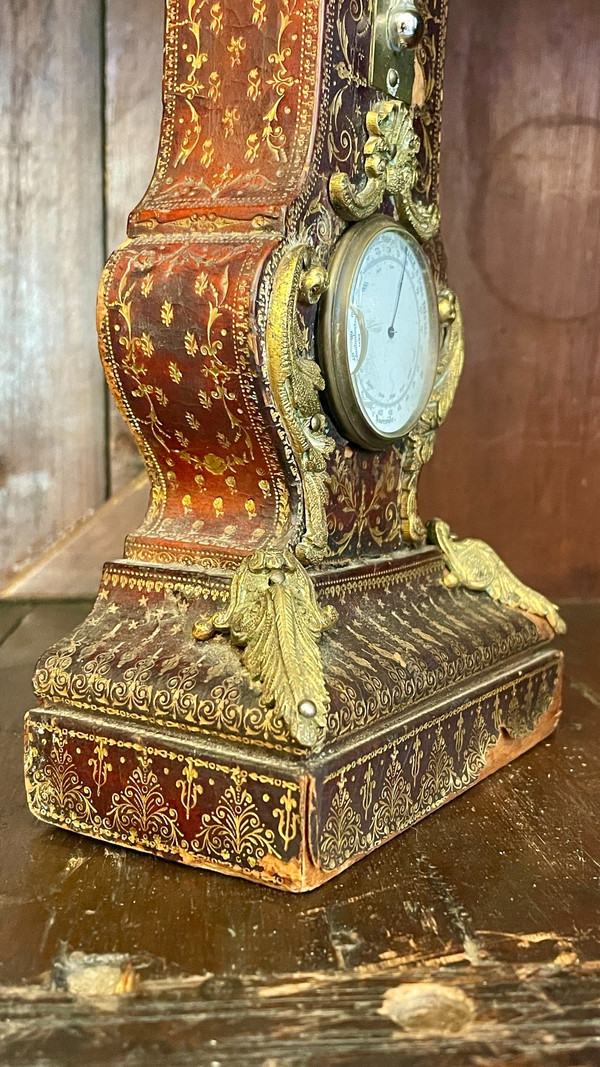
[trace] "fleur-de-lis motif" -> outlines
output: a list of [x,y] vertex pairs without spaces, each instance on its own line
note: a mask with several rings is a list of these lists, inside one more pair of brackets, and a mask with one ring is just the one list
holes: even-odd
[[414,781],[416,782],[420,769],[421,764],[423,757],[423,752],[419,735],[415,740],[415,741],[410,759],[411,769]]
[[216,2],[211,6],[210,13],[211,20],[210,24],[210,28],[213,33],[218,36],[223,28],[223,10],[220,2]]
[[107,762],[108,750],[107,742],[105,738],[99,738],[94,750],[96,758],[88,760],[88,765],[93,768],[93,772],[92,776],[97,788],[97,795],[100,795],[100,791],[106,783],[110,771],[112,771],[112,765]]
[[298,803],[289,787],[287,791],[279,800],[280,807],[273,810],[273,816],[279,820],[278,828],[279,833],[284,845],[286,851],[297,834],[300,821],[300,815],[298,811]]
[[234,67],[237,65],[241,64],[241,58],[242,54],[246,49],[246,42],[242,35],[238,37],[232,37],[230,43],[227,47],[227,49],[231,56],[231,66]]
[[454,734],[454,739],[457,752],[460,754],[463,748],[465,736],[464,719],[462,711],[459,716]]
[[181,801],[186,813],[186,817],[189,821],[191,811],[196,807],[199,798],[203,791],[202,786],[196,783],[199,777],[198,772],[194,766],[192,759],[188,757],[182,774],[182,778],[176,782],[176,786],[180,791]]
[[365,775],[360,791],[365,815],[368,816],[372,803],[375,783],[375,779],[371,763],[369,763]]

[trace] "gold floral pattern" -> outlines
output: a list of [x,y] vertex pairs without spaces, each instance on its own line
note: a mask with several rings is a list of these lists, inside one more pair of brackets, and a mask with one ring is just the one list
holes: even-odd
[[[541,667],[508,681],[484,697],[472,699],[446,712],[433,722],[429,721],[327,776],[324,782],[330,796],[320,835],[320,858],[325,870],[337,870],[352,861],[367,848],[374,848],[411,826],[456,795],[476,783],[485,767],[489,752],[498,741],[503,728],[517,741],[524,741],[535,729],[540,720],[551,709],[560,672],[555,664]],[[377,784],[371,817],[364,803],[365,794],[370,795],[373,779]],[[348,781],[353,781],[353,794],[362,799],[362,817],[348,790]]]
[[[276,48],[267,58],[272,70],[271,75],[266,80],[266,84],[274,90],[275,98],[273,105],[264,116],[264,124],[260,140],[265,143],[278,162],[286,158],[285,147],[288,140],[279,118],[280,108],[288,90],[292,89],[296,80],[288,71],[287,63],[292,53],[291,47],[284,42],[296,7],[296,0],[279,0],[280,8],[277,44]],[[256,135],[251,134],[249,140]]]
[[253,869],[268,854],[279,858],[275,845],[275,832],[263,825],[257,812],[255,803],[244,785],[247,778],[246,773],[237,768],[231,773],[235,781],[224,793],[213,813],[202,815],[202,828],[192,843],[192,848],[212,858],[231,864],[247,866]]
[[[151,188],[133,218],[139,220],[216,204],[260,203],[270,207],[298,191],[310,141],[321,44],[318,31],[321,0],[242,0],[248,11],[242,21],[233,4],[208,0],[167,0],[165,79],[165,109],[158,164]],[[234,117],[239,103],[238,80],[248,81],[247,106]],[[219,127],[226,130],[226,138],[219,137]],[[258,62],[264,77],[258,79]]]
[[327,469],[331,505],[328,509],[329,545],[328,558],[351,554],[360,555],[373,550],[373,545],[380,552],[397,547],[401,538],[402,526],[402,457],[399,449],[393,448],[387,452],[371,459],[367,471],[363,454],[353,450],[336,450]]
[[[102,287],[100,307],[102,350],[107,377],[144,458],[152,488],[151,506],[142,527],[127,540],[127,555],[150,562],[200,564],[233,568],[250,545],[258,548],[275,531],[277,536],[289,521],[289,493],[270,432],[260,415],[247,304],[261,249],[218,240],[208,268],[201,244],[155,236],[130,245],[111,261]],[[176,272],[178,299],[174,301],[172,278]]]
[[[464,758],[464,769],[461,776],[461,784],[468,784],[477,779],[485,764],[488,749],[496,738],[487,728],[480,703],[474,719],[471,736]],[[525,720],[531,715],[532,720],[531,730],[535,724],[535,719],[540,717],[549,702],[540,686],[537,704],[533,703],[531,690],[525,694],[525,699],[517,717]],[[530,685],[532,680],[530,675],[528,682]]]
[[139,764],[133,772],[121,793],[115,793],[106,817],[108,826],[124,841],[128,841],[134,844],[141,840],[150,841],[159,846],[166,845],[175,849],[180,842],[181,835],[177,825],[177,811],[166,802],[157,777],[147,756],[140,756]]
[[432,750],[422,782],[418,800],[419,806],[424,812],[431,810],[442,802],[445,798],[449,798],[459,788],[454,763],[447,749],[443,734],[441,732],[436,735]]
[[[285,880],[285,864],[297,856],[300,845],[300,786],[294,782],[203,759],[187,756],[184,752],[144,745],[115,736],[99,737],[94,733],[59,725],[51,721],[38,722],[34,712],[26,722],[26,766],[28,797],[32,812],[46,821],[111,842],[166,855],[190,865],[210,866],[279,884]],[[111,770],[120,769],[120,775],[111,774],[93,793],[84,780],[90,753],[100,750],[110,759]],[[279,806],[271,810],[271,800],[266,788],[279,798]],[[267,861],[278,864],[266,873],[262,868]]]
[[35,762],[38,752],[33,742],[26,762],[31,774],[28,793],[29,801],[34,810],[44,819],[52,819],[58,812],[67,820],[76,824],[86,821],[92,826],[97,823],[97,818],[93,805],[91,789],[83,783],[76,768],[71,754],[68,749],[65,736],[60,732],[52,736],[50,758],[38,773],[34,773]]
[[424,13],[426,24],[426,32],[417,50],[416,58],[422,79],[421,99],[414,104],[415,128],[421,144],[421,164],[416,185],[416,192],[427,202],[437,201],[439,187],[440,150],[444,66],[446,43],[446,32],[448,9],[448,0],[426,0]]
[[[108,841],[168,856],[190,865],[205,866],[262,880],[284,888],[305,888],[301,866],[313,826],[302,781],[305,771],[300,765],[298,782],[205,756],[190,755],[185,746],[166,747],[133,741],[105,721],[103,733],[69,724],[64,713],[31,712],[26,721],[26,782],[31,810],[43,820]],[[502,730],[524,747],[544,716],[549,716],[547,729],[553,727],[552,708],[557,714],[561,666],[556,655],[545,653],[540,665],[524,673],[517,668],[500,686],[456,705],[433,720],[426,715],[410,731],[401,726],[387,743],[366,751],[357,746],[355,759],[314,782],[319,847],[309,846],[325,873],[335,872],[413,824],[479,779]],[[106,779],[97,773],[100,763],[110,769]],[[460,723],[465,734],[460,746],[456,740]]]
[[339,56],[335,65],[337,84],[329,109],[328,153],[331,160],[353,172],[357,169],[360,157],[360,132],[354,119],[356,108],[352,99],[358,89],[366,89],[367,79],[357,70],[354,59],[357,37],[364,40],[370,32],[371,0],[344,0],[336,5],[336,32]]
[[[384,840],[393,834],[397,833],[410,824],[413,808],[412,797],[410,787],[403,773],[402,766],[398,758],[398,752],[395,747],[391,753],[389,765],[387,769],[380,797],[375,806],[373,814],[373,832],[377,840]],[[373,765],[369,764],[367,770],[367,774]]]
[[333,870],[342,866],[349,859],[365,850],[366,845],[359,815],[354,808],[347,788],[345,775],[343,774],[338,779],[337,788],[327,820],[324,826],[320,842],[320,858],[325,870]]

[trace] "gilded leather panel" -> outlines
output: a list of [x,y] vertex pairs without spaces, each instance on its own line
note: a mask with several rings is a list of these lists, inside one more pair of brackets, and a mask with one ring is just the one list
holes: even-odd
[[298,194],[311,147],[321,72],[321,22],[325,0],[167,0],[163,127],[157,169],[149,191],[134,215],[134,221],[165,221],[189,214],[190,210],[215,211],[245,219],[260,211],[277,217],[281,208]]
[[99,322],[103,360],[107,376],[144,456],[152,487],[152,503],[142,527],[128,540],[127,556],[148,561],[197,563],[211,557],[214,565],[232,567],[241,555],[281,536],[290,516],[289,495],[260,394],[252,307],[255,278],[273,243],[263,238],[247,243],[234,238],[205,240],[154,234],[135,239],[113,255],[106,271],[100,297]]
[[[227,581],[119,564],[109,564],[105,569],[101,590],[94,611],[77,630],[45,653],[38,666],[33,686],[43,707],[67,705],[87,711],[104,711],[118,718],[160,724],[174,730],[231,740],[244,739],[259,747],[302,751],[291,739],[282,715],[261,701],[261,691],[242,666],[239,654],[226,637],[216,636],[199,648],[192,634],[196,619],[222,609],[229,592]],[[371,574],[335,572],[323,575],[318,584],[319,599],[335,607],[340,617],[335,629],[324,635],[320,644],[330,705],[324,741],[343,740],[364,727],[380,724],[428,699],[544,642],[530,618],[464,589],[450,591],[442,585],[443,563],[435,553],[421,561]]]

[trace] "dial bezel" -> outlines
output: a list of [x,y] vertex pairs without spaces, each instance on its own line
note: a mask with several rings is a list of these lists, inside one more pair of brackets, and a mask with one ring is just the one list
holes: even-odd
[[320,306],[317,334],[317,356],[326,380],[326,393],[334,422],[347,440],[368,451],[383,451],[404,438],[419,420],[422,411],[397,434],[386,435],[374,428],[361,409],[352,377],[347,343],[349,306],[357,271],[373,239],[381,233],[390,230],[400,233],[410,247],[422,270],[426,289],[432,326],[429,351],[431,370],[427,403],[433,387],[439,358],[440,330],[437,290],[430,263],[422,247],[410,231],[389,217],[380,215],[351,226],[341,238],[332,256],[329,267],[330,284]]

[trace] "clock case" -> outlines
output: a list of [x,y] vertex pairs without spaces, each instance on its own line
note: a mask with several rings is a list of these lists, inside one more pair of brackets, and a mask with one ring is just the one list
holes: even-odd
[[[385,5],[359,0],[220,0],[167,0],[163,123],[157,167],[150,189],[130,219],[128,240],[111,258],[102,279],[98,315],[101,353],[109,385],[143,455],[152,488],[148,516],[126,543],[123,559],[106,564],[96,605],[85,623],[43,655],[33,680],[39,704],[25,719],[25,774],[30,810],[44,821],[106,842],[297,892],[315,888],[550,734],[560,713],[562,663],[551,642],[560,621],[553,606],[517,581],[485,545],[453,542],[443,523],[424,528],[417,511],[417,479],[452,399],[462,364],[460,310],[448,288],[436,215],[446,3],[432,0],[423,11],[426,32],[417,50],[384,58],[398,65],[397,100],[382,91],[379,41]],[[443,339],[436,393],[414,434],[386,452],[371,453],[349,446],[323,411],[322,381],[314,357],[315,320],[332,250],[352,219],[378,211],[395,216],[420,235],[439,287]]]

